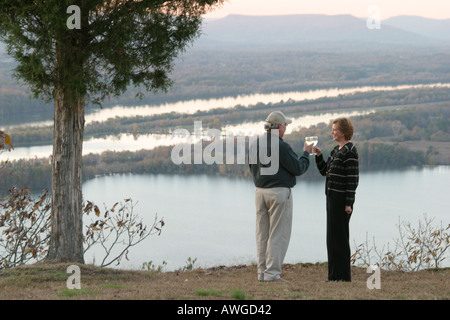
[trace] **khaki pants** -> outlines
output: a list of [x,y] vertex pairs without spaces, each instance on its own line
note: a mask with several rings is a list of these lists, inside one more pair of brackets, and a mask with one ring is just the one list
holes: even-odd
[[260,280],[270,281],[280,278],[281,272],[281,267],[287,251],[291,235],[292,223],[293,201],[290,188],[284,188],[256,188],[255,193],[256,215],[256,233],[257,265]]

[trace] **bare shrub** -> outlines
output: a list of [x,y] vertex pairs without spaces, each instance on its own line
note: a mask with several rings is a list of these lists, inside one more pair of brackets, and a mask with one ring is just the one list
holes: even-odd
[[[51,221],[51,199],[46,191],[38,200],[33,199],[28,189],[15,187],[10,189],[5,198],[0,198],[0,269],[13,267],[40,261],[46,258],[49,245]],[[119,264],[123,257],[127,258],[128,250],[148,237],[153,234],[160,234],[164,221],[155,219],[154,223],[149,227],[141,222],[135,211],[132,199],[127,199],[122,203],[116,203],[109,209],[101,213],[97,205],[89,201],[84,205],[83,213],[87,215],[94,211],[92,222],[85,227],[84,244],[84,253],[95,246],[103,247],[103,257],[100,257],[100,266],[107,266],[113,263]]]
[[441,267],[442,263],[445,259],[446,250],[450,247],[450,224],[446,227],[441,223],[438,227],[432,224],[434,218],[429,218],[424,214],[424,219],[419,221],[418,226],[414,227],[410,222],[401,221],[398,225],[399,237],[395,239],[392,246],[389,243],[378,249],[374,238],[371,244],[367,236],[364,243],[355,246],[355,252],[351,258],[352,263],[363,267],[367,267],[375,264],[383,269],[401,271],[417,271],[422,269],[435,268]]
[[31,197],[28,189],[15,187],[10,189],[6,199],[0,199],[0,207],[1,211],[0,220],[0,269],[22,265],[34,261],[42,260],[46,255],[49,243],[50,215],[51,206],[47,191],[42,195],[39,200],[35,201]]
[[[124,203],[117,202],[109,209],[105,208],[103,215],[97,205],[89,201],[85,204],[84,212],[88,215],[93,211],[94,217],[91,223],[86,226],[86,230],[84,238],[85,244],[84,253],[95,246],[101,247],[104,254],[100,264],[102,266],[108,266],[115,262],[118,265],[124,256],[128,261],[127,256],[129,249],[146,239],[149,235],[156,234],[160,234],[161,230],[165,223],[161,218],[159,221],[156,215],[153,224],[149,227],[143,224],[134,211],[134,206],[132,199],[125,199]],[[121,244],[118,252],[114,251]]]

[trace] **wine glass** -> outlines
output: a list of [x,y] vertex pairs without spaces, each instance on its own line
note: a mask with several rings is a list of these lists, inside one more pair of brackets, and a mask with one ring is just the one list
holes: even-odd
[[[318,143],[318,136],[307,136],[309,137],[305,137],[305,141],[307,145],[311,145],[316,146]],[[310,155],[312,155],[315,153],[310,153]]]

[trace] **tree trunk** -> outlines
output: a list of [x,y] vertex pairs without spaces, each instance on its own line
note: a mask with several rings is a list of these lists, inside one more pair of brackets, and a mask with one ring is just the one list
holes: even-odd
[[83,63],[80,47],[75,38],[66,37],[65,41],[56,41],[56,71],[57,79],[53,94],[54,98],[54,121],[52,167],[52,203],[50,244],[47,259],[62,262],[69,262],[84,263],[83,250],[82,204],[83,199],[82,192],[82,150],[84,127],[84,95],[77,91],[77,87],[70,84],[71,77],[80,75]]
[[71,262],[84,263],[83,252],[82,207],[82,149],[84,126],[84,102],[82,98],[74,102],[66,97],[63,88],[58,88],[55,92],[52,172],[52,217],[50,245],[48,259],[63,262]]

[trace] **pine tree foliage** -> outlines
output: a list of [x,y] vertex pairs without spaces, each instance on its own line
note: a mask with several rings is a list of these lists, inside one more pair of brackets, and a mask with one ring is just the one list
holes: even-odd
[[[176,0],[172,1],[152,0],[47,0],[43,1],[25,0],[1,0],[0,5],[0,38],[7,43],[8,52],[19,63],[15,71],[15,76],[25,82],[30,88],[35,97],[43,98],[48,101],[52,100],[54,87],[63,85],[79,97],[84,97],[87,102],[99,103],[108,96],[117,96],[123,93],[130,84],[136,86],[143,85],[148,91],[167,90],[171,83],[169,75],[173,67],[173,62],[200,34],[202,15],[221,3],[221,0]],[[68,24],[73,14],[68,8],[74,5],[80,8],[80,28],[69,29]],[[62,51],[67,63],[57,64],[57,48]]]

